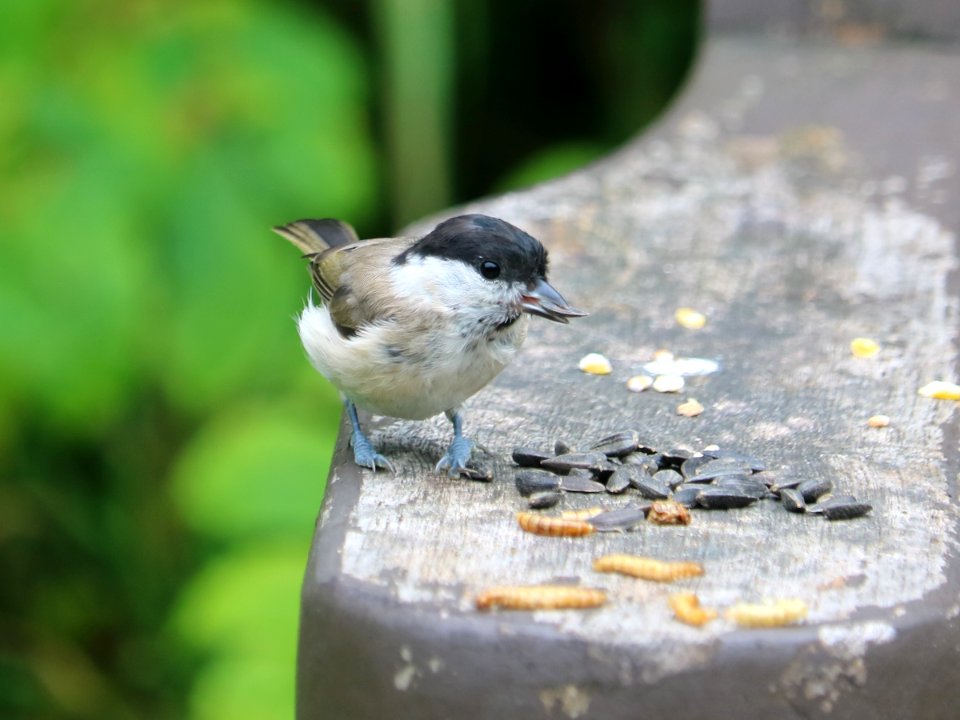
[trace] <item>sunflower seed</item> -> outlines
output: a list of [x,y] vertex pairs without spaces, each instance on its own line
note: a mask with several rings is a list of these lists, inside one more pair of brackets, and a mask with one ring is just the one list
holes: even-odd
[[697,497],[704,487],[696,485],[682,485],[675,490],[671,496],[673,500],[687,508],[694,508],[697,504]]
[[678,447],[662,452],[659,462],[661,468],[679,469],[684,461],[696,455],[693,451],[685,448]]
[[863,516],[872,510],[872,506],[868,503],[859,501],[847,502],[849,503],[835,504],[824,508],[822,512],[824,516],[829,520],[838,520],[851,519]]
[[791,478],[776,480],[770,487],[771,491],[778,494],[787,489],[796,489],[801,483],[805,482],[802,477],[795,477]]
[[627,430],[611,435],[600,440],[591,446],[590,450],[594,452],[600,452],[609,457],[621,457],[636,451],[639,446],[639,437],[637,432],[631,430]]
[[759,500],[768,497],[772,495],[766,485],[761,481],[748,476],[734,476],[722,476],[715,481],[714,487],[724,487],[735,489],[740,492],[751,495]]
[[605,454],[600,453],[570,453],[546,458],[539,463],[542,467],[562,473],[567,472],[573,469],[584,469],[598,472],[607,466]]
[[459,470],[459,475],[467,479],[478,482],[492,482],[493,478],[493,472],[490,467],[482,466],[478,466],[476,467],[464,467]]
[[796,488],[801,494],[807,503],[817,502],[818,498],[832,490],[832,482],[826,479],[811,479],[800,483]]
[[643,521],[650,506],[641,504],[605,512],[586,520],[599,532],[607,532],[628,531]]
[[707,509],[730,509],[746,507],[757,502],[757,498],[750,494],[741,491],[735,488],[719,487],[706,487],[697,496],[697,505]]
[[638,452],[624,457],[622,461],[625,466],[631,466],[652,475],[660,468],[654,455],[649,455]]
[[689,478],[696,474],[696,469],[714,459],[705,455],[697,455],[687,459],[681,464],[680,471],[685,478]]
[[798,513],[806,512],[806,504],[800,492],[792,488],[785,488],[780,493],[780,499],[785,509],[791,512]]
[[607,479],[606,486],[607,492],[613,494],[620,494],[630,487],[633,481],[632,475],[638,472],[631,466],[621,466]]
[[583,493],[593,493],[604,492],[606,489],[602,483],[576,475],[570,475],[559,478],[560,482],[560,489],[566,492]]
[[719,449],[709,450],[704,449],[703,455],[711,457],[715,459],[729,459],[749,464],[754,472],[760,472],[766,469],[767,467],[765,462],[753,456],[736,451]]
[[750,464],[724,458],[712,460],[699,466],[696,470],[695,474],[687,478],[687,482],[708,482],[725,475],[747,475],[752,474],[753,470]]
[[651,500],[658,500],[667,499],[670,495],[670,487],[663,479],[656,477],[661,473],[657,473],[657,475],[651,476],[644,474],[635,480],[634,484],[642,496]]
[[554,455],[564,455],[573,452],[573,448],[563,440],[557,440],[554,444]]
[[807,511],[812,514],[824,513],[830,507],[853,503],[857,502],[856,498],[851,495],[838,495],[829,497],[824,500],[808,506]]
[[532,448],[522,447],[518,447],[513,450],[512,454],[512,458],[515,463],[522,467],[539,467],[542,460],[552,457],[550,453]]
[[664,469],[654,473],[653,478],[667,485],[672,490],[681,485],[684,481],[683,476],[675,470],[671,469]]
[[532,509],[545,509],[557,505],[561,498],[561,493],[556,491],[539,491],[530,495],[528,499],[528,507]]
[[543,470],[526,470],[518,473],[515,477],[515,483],[518,491],[522,496],[527,497],[536,492],[545,491],[554,491],[560,489],[560,477]]

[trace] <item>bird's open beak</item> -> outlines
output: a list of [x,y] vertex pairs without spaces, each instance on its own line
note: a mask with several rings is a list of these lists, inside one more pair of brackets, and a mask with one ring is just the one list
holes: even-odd
[[577,309],[569,305],[564,299],[554,288],[541,278],[531,285],[527,291],[522,296],[521,308],[525,312],[540,316],[556,322],[569,323],[568,318],[585,316],[589,313]]

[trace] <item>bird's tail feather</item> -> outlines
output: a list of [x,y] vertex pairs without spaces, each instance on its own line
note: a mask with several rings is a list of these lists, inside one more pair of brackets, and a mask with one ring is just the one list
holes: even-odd
[[273,230],[296,246],[306,255],[315,254],[333,247],[337,247],[358,241],[358,237],[352,226],[339,220],[329,219],[306,219],[292,222],[286,225],[274,227]]

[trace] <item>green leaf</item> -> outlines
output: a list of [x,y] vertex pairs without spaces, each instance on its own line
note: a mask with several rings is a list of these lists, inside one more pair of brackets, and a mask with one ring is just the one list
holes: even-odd
[[208,563],[186,585],[178,600],[173,620],[175,630],[187,644],[206,652],[211,660],[198,672],[189,700],[191,720],[242,720],[293,716],[294,685],[299,592],[307,551],[307,542],[238,548]]
[[308,538],[320,506],[339,421],[339,402],[333,389],[318,379],[325,395],[305,412],[291,405],[276,407],[228,407],[196,435],[179,457],[174,468],[172,490],[175,500],[188,524],[199,533],[219,539],[249,538],[254,536]]

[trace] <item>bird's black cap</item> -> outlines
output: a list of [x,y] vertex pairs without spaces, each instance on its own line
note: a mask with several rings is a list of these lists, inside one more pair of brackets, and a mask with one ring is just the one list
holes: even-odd
[[509,282],[530,282],[538,278],[545,278],[547,270],[547,252],[540,242],[522,230],[500,219],[480,214],[468,214],[446,220],[395,259],[396,264],[404,264],[410,256],[431,256],[460,261],[476,269],[485,261],[492,261],[500,266],[500,278]]

